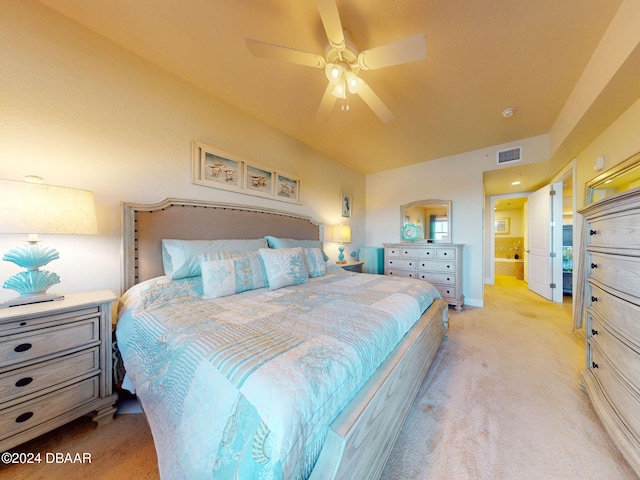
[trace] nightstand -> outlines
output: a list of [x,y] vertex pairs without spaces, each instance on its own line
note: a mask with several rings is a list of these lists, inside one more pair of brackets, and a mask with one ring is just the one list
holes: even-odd
[[362,266],[364,262],[360,261],[347,261],[346,263],[342,264],[336,264],[345,270],[360,273],[362,273]]
[[83,415],[94,412],[93,421],[100,425],[111,421],[116,410],[114,406],[117,396],[113,393],[112,376],[112,345],[111,304],[118,298],[109,290],[67,296],[62,300],[5,308],[0,311],[0,452],[21,444]]

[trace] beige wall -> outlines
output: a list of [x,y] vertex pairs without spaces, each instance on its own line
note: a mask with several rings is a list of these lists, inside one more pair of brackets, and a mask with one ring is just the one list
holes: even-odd
[[[365,177],[283,134],[42,6],[34,0],[3,0],[0,25],[0,178],[19,180],[26,174],[40,175],[50,184],[87,189],[95,193],[100,235],[87,237],[43,237],[49,244],[59,249],[61,258],[46,267],[62,276],[62,283],[51,288],[51,292],[68,293],[107,288],[118,292],[120,287],[120,201],[155,202],[167,197],[201,199],[261,206],[304,214],[328,225],[341,222],[340,192],[352,194],[352,212],[353,242],[347,246],[347,253],[364,244]],[[283,170],[302,179],[302,206],[191,184],[190,155],[193,140],[232,152],[254,162]],[[22,243],[27,238],[20,235],[0,235],[0,253]],[[0,262],[0,280],[21,270],[11,262]],[[331,229],[325,228],[327,254],[337,259],[337,246],[329,241]],[[14,291],[0,289],[0,302],[17,295]]]

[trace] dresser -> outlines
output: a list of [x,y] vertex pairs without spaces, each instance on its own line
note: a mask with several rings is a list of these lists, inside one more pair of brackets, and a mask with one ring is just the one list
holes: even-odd
[[117,298],[110,290],[66,296],[63,300],[0,309],[0,451],[5,451],[93,411],[93,420],[99,425],[113,419],[117,396],[113,392],[111,349],[112,342],[111,305]]
[[599,417],[616,444],[636,473],[640,476],[640,188],[604,199],[579,211],[583,219],[583,235],[580,265],[582,284],[578,286],[581,298],[579,317],[584,319],[586,343],[586,369],[581,374],[584,386]]
[[420,279],[430,282],[438,289],[444,300],[455,307],[457,311],[461,311],[464,300],[462,292],[463,271],[462,267],[463,251],[463,244],[439,244],[420,242],[412,243],[384,243],[384,275],[393,275]]

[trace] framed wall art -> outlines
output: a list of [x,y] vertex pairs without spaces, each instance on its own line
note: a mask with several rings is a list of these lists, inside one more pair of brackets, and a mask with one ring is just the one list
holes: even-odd
[[302,204],[300,195],[301,183],[300,179],[293,176],[262,165],[255,164],[229,152],[193,141],[192,150],[192,183],[209,187],[235,191],[241,193],[268,198],[291,203]]
[[352,204],[351,196],[343,193],[341,193],[341,213],[342,217],[347,218],[351,218]]
[[495,220],[495,234],[509,234],[510,232],[510,218],[506,218],[498,220]]

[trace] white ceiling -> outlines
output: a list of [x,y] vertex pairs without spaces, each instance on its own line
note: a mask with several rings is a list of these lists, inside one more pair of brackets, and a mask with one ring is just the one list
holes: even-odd
[[[395,114],[392,121],[383,124],[359,98],[352,99],[349,113],[341,113],[337,106],[329,117],[319,121],[315,115],[327,83],[323,70],[253,57],[244,42],[248,37],[323,55],[327,41],[314,0],[104,0],[41,0],[41,2],[182,78],[206,90],[319,151],[366,174],[497,145],[548,133],[622,0],[406,0],[393,2],[378,0],[337,0],[342,24],[361,51],[421,32],[427,40],[426,60],[365,72],[360,75]],[[506,107],[516,107],[516,114],[507,120],[500,115]]]

